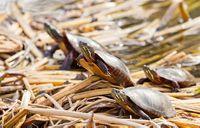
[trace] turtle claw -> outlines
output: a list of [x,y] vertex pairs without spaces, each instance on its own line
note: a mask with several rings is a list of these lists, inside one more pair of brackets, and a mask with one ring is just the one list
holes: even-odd
[[71,50],[69,53],[64,60],[64,61],[60,68],[62,70],[70,70],[72,66],[73,60],[73,53]]
[[172,88],[172,92],[180,92],[180,89],[176,88]]

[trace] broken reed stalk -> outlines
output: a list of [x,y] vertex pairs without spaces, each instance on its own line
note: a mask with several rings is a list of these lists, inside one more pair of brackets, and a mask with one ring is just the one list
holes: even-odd
[[43,59],[39,61],[32,66],[31,65],[30,70],[37,70],[43,65],[47,63],[48,63],[48,58],[43,58]]
[[179,3],[179,7],[180,13],[182,17],[182,18],[184,21],[185,22],[189,20],[191,18],[188,10],[188,5],[184,2],[186,1],[183,1]]
[[105,18],[107,15],[121,10],[128,8],[132,6],[134,6],[134,2],[133,2],[130,0],[127,1],[122,3],[121,3],[116,6],[112,8],[110,8],[106,10],[100,12],[94,15],[94,17],[97,17],[99,19]]
[[91,90],[79,93],[77,93],[73,96],[71,97],[73,101],[74,99],[74,101],[79,100],[85,98],[96,97],[94,96],[106,95],[111,94],[111,92],[112,88],[102,88],[104,89],[99,89]]
[[48,99],[48,100],[52,102],[55,107],[61,110],[64,110],[58,102],[53,99],[50,95],[46,94],[43,95]]
[[194,105],[190,105],[182,103],[177,103],[179,104],[174,103],[173,106],[174,104],[175,108],[178,108],[185,111],[192,112],[200,114],[200,109],[199,105],[195,106]]
[[20,109],[22,110],[20,111],[12,118],[6,123],[5,123],[4,127],[7,128],[11,128],[12,127],[21,119],[26,115],[28,114],[28,111],[24,109]]
[[27,72],[28,77],[30,75],[31,76],[46,75],[61,75],[65,76],[66,75],[67,76],[76,75],[80,73],[79,71],[72,71],[58,70],[51,70],[37,71],[33,70],[35,71],[31,71]]
[[177,99],[173,101],[172,102],[172,103],[177,104],[181,103],[186,104],[192,105],[196,105],[200,104],[200,99],[196,98],[198,99],[191,99],[181,100]]
[[168,62],[170,58],[177,54],[177,51],[174,51],[172,52],[158,61],[150,65],[153,67],[157,67],[163,65],[163,64]]
[[0,94],[3,94],[12,92],[18,90],[22,90],[24,88],[21,86],[2,86],[4,87],[0,87]]
[[20,128],[24,122],[26,118],[26,116],[28,113],[28,111],[23,108],[23,107],[27,107],[30,101],[31,94],[30,92],[25,90],[23,95],[22,100],[20,107],[22,107],[19,111],[16,115],[7,122],[4,126],[5,128],[9,128],[13,127]]
[[[25,90],[23,95],[22,100],[20,107],[27,107],[30,101],[31,97],[31,93],[30,92]],[[24,115],[15,125],[16,128],[20,128],[22,126],[26,119],[26,115]],[[20,111],[22,111],[21,109]]]
[[[92,83],[96,81],[100,80],[100,78],[96,76],[90,76],[90,77],[78,84],[74,85],[68,86],[56,93],[57,94],[52,95],[52,98],[56,100],[60,99],[65,96],[67,96],[71,94],[75,93],[80,90],[88,86]],[[47,100],[44,101],[40,104],[46,105],[50,105],[52,103]]]
[[[55,115],[58,116],[67,116],[76,118],[89,119],[91,116],[91,114],[87,113],[78,112],[74,111],[62,110],[50,109],[36,108],[32,108],[28,107],[25,109],[32,113],[37,114],[39,114],[49,116]],[[97,114],[94,114],[94,120],[98,120],[109,123],[122,124],[134,127],[141,128],[147,128],[147,126],[143,125],[133,122],[123,119],[121,119],[114,117]]]
[[92,17],[88,17],[86,18],[79,18],[65,22],[61,23],[58,24],[58,28],[62,28],[73,27],[80,26],[80,25],[92,22],[93,18]]
[[200,126],[199,120],[198,119],[196,120],[182,119],[178,119],[180,118],[176,119],[178,118],[172,118],[167,120],[169,121],[176,124],[178,127],[187,128],[199,128]]
[[[97,105],[103,102],[110,102],[115,103],[115,101],[111,99],[104,99],[106,98],[102,99],[104,98],[97,100],[89,104],[88,105],[83,107],[78,110],[80,112],[85,112],[90,108],[93,106]],[[70,110],[70,109],[69,108],[69,110]]]
[[0,26],[0,31],[1,29],[0,34],[1,34],[7,37],[9,37],[10,40],[14,41],[14,42],[22,47],[22,45],[23,45],[21,41],[21,37],[12,33],[11,31],[6,28],[2,26]]
[[26,35],[27,35],[31,38],[35,37],[36,34],[35,33],[26,21],[27,20],[23,20],[23,17],[16,3],[14,2],[12,2],[12,13],[17,20],[19,24],[20,24],[24,31]]
[[0,122],[1,125],[4,126],[5,121],[10,118],[11,112],[13,111],[14,107],[16,107],[18,105],[16,100],[9,108],[8,110],[3,113],[0,117],[2,118]]
[[32,88],[27,79],[28,78],[23,77],[25,78],[22,78],[23,81],[26,88],[31,94],[31,98],[34,99],[35,99],[35,96],[32,90]]
[[31,40],[25,39],[25,43],[27,44],[29,49],[30,49],[31,53],[33,53],[34,56],[40,59],[44,58],[43,57],[43,53],[37,48],[39,47],[36,47],[35,42],[38,41],[39,38],[37,37],[32,38]]
[[[192,20],[190,20],[182,24],[178,25],[165,29],[161,31],[156,32],[154,35],[154,37],[157,37],[162,36],[167,34],[171,34],[182,30],[186,30],[192,27],[200,24],[200,17],[197,17]],[[148,37],[143,37],[141,40],[142,41],[147,40],[150,38]]]

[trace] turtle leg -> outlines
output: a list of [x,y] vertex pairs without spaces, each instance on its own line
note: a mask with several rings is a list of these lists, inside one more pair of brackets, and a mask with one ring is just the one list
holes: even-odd
[[138,80],[137,83],[138,84],[142,84],[146,82],[150,82],[151,81],[147,78],[142,78]]
[[61,66],[60,69],[63,70],[67,70],[71,69],[71,67],[73,62],[74,56],[73,55],[73,51],[70,51],[67,55],[65,59],[64,60],[64,61]]
[[101,70],[102,72],[108,75],[111,75],[109,71],[107,66],[105,65],[107,64],[105,64],[100,60],[97,59],[96,61],[98,66]]
[[140,109],[136,109],[138,110],[136,111],[140,117],[142,117],[144,119],[151,120],[151,119],[145,112]]
[[53,44],[55,45],[52,45],[51,49],[45,51],[44,54],[45,57],[52,57],[54,52],[59,48],[58,44]]
[[180,87],[178,83],[177,82],[173,82],[171,83],[172,85],[172,91],[175,92],[180,92]]
[[144,119],[151,120],[151,119],[138,105],[131,101],[130,100],[128,97],[123,97],[123,96],[118,94],[118,97],[120,97],[120,99],[123,99],[122,102],[125,102],[127,106],[127,109],[128,107],[130,111],[131,110],[134,114],[139,116],[143,118]]
[[78,67],[79,66],[81,66],[80,63],[80,59],[84,58],[84,57],[81,53],[76,59]]
[[133,102],[128,104],[130,105],[128,106],[132,106],[131,107],[136,115],[137,115],[143,118],[144,119],[151,120],[151,119],[140,107]]

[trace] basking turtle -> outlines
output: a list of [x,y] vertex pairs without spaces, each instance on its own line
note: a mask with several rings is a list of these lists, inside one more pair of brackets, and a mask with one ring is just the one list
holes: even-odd
[[93,74],[101,77],[111,82],[111,83],[120,85],[125,87],[128,86],[133,86],[133,83],[130,76],[129,70],[123,62],[118,58],[106,52],[106,51],[95,49],[87,44],[88,43],[81,43],[79,44],[81,49],[81,53],[79,57],[77,59],[80,65],[86,69]]
[[[86,37],[81,36],[68,33],[63,32],[61,33],[57,30],[56,29],[56,28],[51,25],[47,23],[44,23],[44,27],[46,31],[50,36],[52,38],[57,42],[60,49],[65,53],[66,57],[61,67],[61,69],[67,69],[65,70],[71,69],[71,67],[75,59],[77,58],[81,51],[80,52],[79,43],[82,42],[83,42],[89,45],[89,46],[95,48],[93,49],[105,50],[105,48],[97,42]],[[55,50],[57,49],[52,49]]]
[[151,89],[147,88],[135,87],[130,87],[123,89],[124,90],[113,89],[111,94],[118,104],[122,106],[125,109],[133,114],[143,118],[145,119],[149,119],[164,116],[162,117],[169,118],[174,117],[176,114],[175,110],[172,106],[171,102],[169,100],[166,95],[162,94],[161,92],[155,91]]
[[147,78],[143,78],[138,81],[137,83],[139,84],[143,84],[145,82],[150,81],[156,84],[166,84],[175,91],[182,87],[188,87],[196,84],[194,76],[193,76],[187,71],[183,69],[176,67],[166,67],[154,68],[156,69],[150,68],[151,67],[145,65],[143,68],[145,74]]

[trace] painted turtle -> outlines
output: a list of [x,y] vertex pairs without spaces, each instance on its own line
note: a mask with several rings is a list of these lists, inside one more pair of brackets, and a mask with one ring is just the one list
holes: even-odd
[[143,68],[145,74],[147,78],[143,78],[141,79],[136,83],[141,84],[143,84],[145,82],[150,81],[156,84],[166,84],[175,91],[176,91],[181,87],[188,87],[196,84],[195,78],[187,71],[183,69],[176,67],[167,67],[153,68],[155,69],[148,67],[150,66],[145,65]]
[[[61,69],[67,69],[65,70],[71,69],[71,67],[75,59],[77,58],[81,51],[79,47],[79,43],[82,42],[83,42],[89,45],[89,46],[95,48],[93,49],[105,50],[105,48],[97,42],[86,37],[81,36],[68,33],[63,32],[61,33],[53,26],[47,23],[44,23],[44,27],[46,31],[50,36],[53,39],[57,42],[60,49],[65,53],[66,57],[61,67]],[[54,50],[56,50],[55,48]]]
[[91,47],[87,44],[82,42],[79,44],[81,49],[81,53],[79,57],[77,59],[80,65],[86,69],[91,73],[95,75],[99,76],[111,82],[111,83],[120,85],[124,87],[128,86],[132,86],[134,85],[131,79],[130,75],[129,70],[123,62],[118,58],[104,51],[96,49],[96,50],[92,47]]
[[162,117],[169,118],[174,117],[176,114],[175,109],[173,108],[171,103],[167,96],[161,93],[162,92],[155,91],[151,89],[147,88],[135,87],[129,87],[122,90],[116,89],[112,89],[112,90],[111,94],[118,104],[122,106],[125,109],[133,114],[143,118],[145,119],[149,119],[164,116]]

